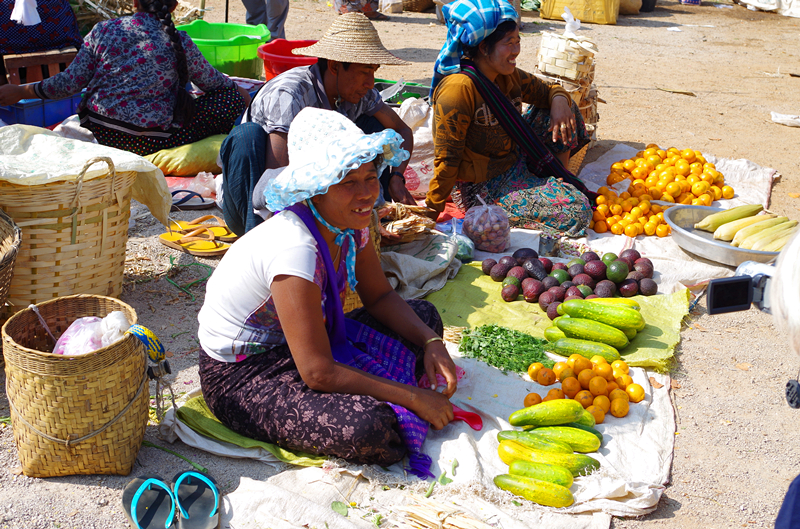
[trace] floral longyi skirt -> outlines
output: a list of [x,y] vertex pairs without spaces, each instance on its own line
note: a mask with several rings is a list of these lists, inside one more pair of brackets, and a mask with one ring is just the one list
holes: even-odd
[[[478,195],[488,204],[498,205],[507,212],[510,226],[538,230],[552,236],[578,237],[583,235],[592,217],[592,210],[587,197],[573,186],[553,177],[540,177],[531,172],[525,156],[521,152],[518,161],[505,173],[485,182],[475,183],[457,181],[452,194],[453,202],[463,211],[479,204]],[[548,110],[531,107],[524,117],[537,136],[556,154],[569,151],[573,154],[589,142],[581,114],[573,102],[573,109],[577,123],[577,131],[570,142],[552,142],[552,133],[547,130],[551,124]]]

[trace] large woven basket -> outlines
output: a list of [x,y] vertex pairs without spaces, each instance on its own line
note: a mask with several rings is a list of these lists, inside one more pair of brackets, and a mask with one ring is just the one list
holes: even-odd
[[584,37],[568,38],[558,34],[549,32],[543,32],[537,58],[537,67],[544,73],[568,79],[577,80],[589,74],[594,61],[594,56],[597,50],[593,42],[589,39]]
[[[363,307],[363,304],[358,294],[349,287],[347,284],[345,288],[345,293],[343,301],[343,311],[346,313],[355,309]],[[380,246],[381,238],[379,224],[380,226],[380,221],[378,217],[377,212],[373,209],[373,216],[369,228],[371,240],[379,259],[380,259]]]
[[[102,157],[88,160],[75,181],[60,181],[42,185],[25,186],[0,181],[0,205],[21,229],[23,237],[8,295],[9,309],[11,313],[33,304],[50,299],[79,293],[117,296],[121,293],[130,211],[131,189],[137,174],[132,171],[117,173],[110,158]],[[108,165],[108,172],[104,175],[89,179],[83,179],[91,164],[102,161]]]
[[0,323],[4,322],[3,315],[3,308],[7,298],[16,259],[21,243],[21,230],[6,213],[0,210]]
[[[54,345],[32,309],[27,308],[12,316],[1,329],[5,355],[6,392],[10,407],[13,432],[23,473],[31,477],[49,477],[80,474],[111,474],[126,475],[130,473],[142,442],[148,419],[149,390],[146,373],[146,352],[138,338],[129,335],[106,347],[85,355],[65,356],[48,353]],[[37,305],[39,312],[57,339],[76,318],[88,316],[103,317],[115,310],[122,311],[133,325],[137,319],[135,311],[128,305],[116,299],[101,296],[75,295],[48,301]]]

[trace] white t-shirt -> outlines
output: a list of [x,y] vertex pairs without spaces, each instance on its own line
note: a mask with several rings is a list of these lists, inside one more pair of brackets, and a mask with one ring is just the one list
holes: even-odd
[[[290,211],[283,211],[248,232],[231,246],[208,281],[205,300],[198,316],[199,324],[198,336],[203,349],[210,357],[227,362],[241,361],[250,355],[263,352],[286,343],[271,296],[271,283],[277,275],[289,275],[299,277],[315,283],[322,289],[322,311],[327,298],[324,291],[325,271],[314,237],[299,217]],[[362,246],[369,240],[368,230],[361,232]]]

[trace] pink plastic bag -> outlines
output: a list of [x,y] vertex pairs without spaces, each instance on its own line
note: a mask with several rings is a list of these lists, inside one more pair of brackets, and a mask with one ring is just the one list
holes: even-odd
[[492,253],[501,253],[510,246],[510,228],[507,214],[500,206],[488,205],[478,195],[478,199],[482,205],[472,207],[466,212],[462,228],[462,232],[474,242],[476,249]]
[[86,354],[96,350],[102,347],[102,342],[101,317],[82,317],[73,322],[61,336],[58,340],[52,353],[71,356]]

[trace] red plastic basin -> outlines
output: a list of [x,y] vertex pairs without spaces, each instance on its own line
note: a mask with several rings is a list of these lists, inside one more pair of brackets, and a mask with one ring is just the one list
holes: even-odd
[[264,68],[265,80],[268,81],[281,73],[293,68],[300,66],[314,65],[318,59],[315,57],[307,57],[292,54],[292,50],[296,48],[302,48],[310,46],[316,43],[316,40],[294,40],[276,39],[258,47],[258,57],[262,59],[264,63]]

